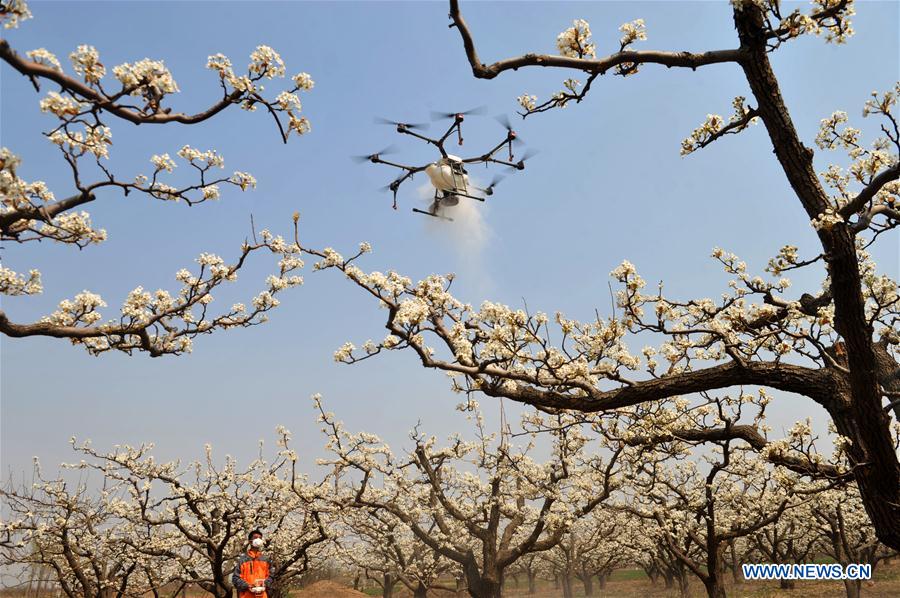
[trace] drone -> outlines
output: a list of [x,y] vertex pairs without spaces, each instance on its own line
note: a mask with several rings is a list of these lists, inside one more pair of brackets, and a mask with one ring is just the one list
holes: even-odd
[[504,139],[486,153],[474,157],[464,158],[448,153],[443,145],[453,137],[459,145],[463,145],[462,126],[466,116],[485,113],[483,107],[455,113],[445,113],[431,112],[432,120],[452,120],[451,124],[440,137],[430,138],[418,132],[428,128],[428,123],[404,123],[376,117],[376,123],[395,126],[398,133],[411,136],[437,148],[441,155],[438,160],[421,166],[405,165],[383,157],[397,151],[393,145],[372,154],[353,157],[357,161],[388,165],[401,170],[402,174],[382,189],[393,193],[393,209],[398,209],[397,194],[401,185],[422,171],[427,175],[434,190],[434,199],[427,210],[412,208],[413,212],[448,221],[454,220],[446,214],[446,209],[458,205],[461,198],[483,202],[494,193],[494,189],[504,176],[496,176],[487,187],[478,187],[470,182],[466,166],[473,164],[500,164],[513,172],[525,169],[525,163],[535,152],[527,151],[517,161],[514,146],[523,143],[505,116],[497,117],[498,122],[507,130]]

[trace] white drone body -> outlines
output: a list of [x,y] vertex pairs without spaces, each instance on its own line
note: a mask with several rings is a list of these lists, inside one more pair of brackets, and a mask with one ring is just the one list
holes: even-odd
[[467,194],[469,181],[468,176],[465,171],[461,158],[449,154],[439,160],[430,164],[425,168],[425,172],[436,190],[441,191],[443,196],[449,199],[452,194],[457,193]]

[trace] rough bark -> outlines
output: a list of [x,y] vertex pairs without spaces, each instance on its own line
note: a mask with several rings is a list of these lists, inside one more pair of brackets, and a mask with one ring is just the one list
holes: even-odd
[[847,598],[859,598],[861,589],[861,582],[858,580],[844,580],[844,585]]
[[[835,310],[835,327],[846,347],[849,371],[845,378],[846,388],[837,391],[827,408],[839,433],[853,440],[848,453],[867,512],[881,541],[894,548],[900,548],[900,468],[889,431],[889,420],[882,411],[872,329],[866,319],[855,240],[847,225],[839,224],[817,232],[825,253]],[[830,203],[813,167],[813,151],[801,143],[781,94],[778,83],[768,58],[762,12],[756,6],[748,6],[744,11],[735,11],[735,21],[742,47],[748,50],[740,63],[758,105],[757,109],[771,140],[775,154],[793,190],[811,219],[824,212]]]
[[584,589],[584,596],[593,596],[593,580],[591,574],[584,574],[581,579]]

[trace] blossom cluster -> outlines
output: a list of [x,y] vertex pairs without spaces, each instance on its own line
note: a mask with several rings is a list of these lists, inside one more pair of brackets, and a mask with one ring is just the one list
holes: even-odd
[[722,116],[715,114],[708,114],[704,123],[694,130],[689,137],[682,140],[680,155],[684,156],[708,145],[725,134],[736,134],[758,121],[758,116],[745,105],[746,99],[742,96],[736,96],[732,103],[735,112],[730,116],[727,124]]
[[299,135],[307,134],[311,128],[309,120],[299,115],[303,105],[297,92],[313,90],[314,82],[308,73],[302,72],[295,75],[291,78],[294,85],[291,89],[280,92],[273,101],[263,100],[260,94],[264,88],[258,82],[263,79],[283,78],[286,73],[284,62],[280,55],[271,47],[262,45],[257,47],[252,53],[247,75],[236,76],[230,60],[222,54],[210,55],[207,62],[207,68],[218,72],[223,87],[227,85],[243,96],[242,107],[249,111],[256,111],[257,105],[261,103],[274,113],[283,113],[288,117],[287,132],[283,132],[284,138],[292,131]]
[[41,279],[41,275],[39,271],[35,269],[31,269],[27,276],[18,273],[4,266],[0,265],[0,294],[9,296],[32,295],[41,293],[43,289]]
[[29,9],[25,0],[3,0],[0,3],[0,21],[5,29],[17,28],[21,21],[32,18],[32,14]]
[[[883,93],[873,92],[864,105],[863,117],[877,116],[886,123],[881,126],[882,135],[872,140],[868,147],[863,144],[861,130],[849,125],[849,117],[845,111],[835,111],[829,117],[822,119],[815,141],[821,150],[843,150],[849,159],[849,165],[830,164],[820,175],[825,185],[833,191],[827,208],[811,222],[816,229],[826,229],[843,222],[854,212],[858,218],[852,225],[856,232],[869,229],[877,233],[893,226],[900,218],[896,208],[900,199],[900,182],[894,176],[877,186],[870,200],[865,203],[855,202],[860,186],[865,187],[873,184],[879,176],[895,167],[900,159],[900,139],[897,132],[897,119],[893,112],[900,87],[898,82],[892,90]],[[875,221],[878,214],[884,214],[885,220],[881,222]]]
[[0,214],[11,215],[24,212],[34,214],[29,218],[20,220],[3,233],[3,238],[23,242],[46,239],[62,243],[67,243],[82,247],[104,241],[108,233],[103,229],[94,229],[87,211],[63,212],[50,217],[40,212],[53,204],[56,198],[43,181],[26,182],[17,175],[17,170],[21,162],[20,158],[6,148],[0,148]]
[[575,19],[572,26],[560,33],[557,38],[557,48],[561,56],[577,58],[592,57],[596,57],[596,48],[591,38],[591,31],[589,23],[583,19]]

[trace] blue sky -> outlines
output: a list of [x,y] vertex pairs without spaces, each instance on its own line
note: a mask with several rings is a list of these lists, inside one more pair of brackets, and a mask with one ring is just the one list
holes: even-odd
[[[33,20],[4,34],[19,52],[44,46],[62,59],[79,44],[94,44],[107,67],[148,57],[164,60],[183,91],[169,102],[176,110],[199,111],[218,96],[216,76],[204,68],[207,55],[222,52],[240,67],[258,43],[279,50],[290,72],[309,71],[317,85],[302,99],[314,132],[283,146],[267,116],[233,109],[199,126],[137,127],[113,120],[112,169],[124,177],[148,171],[150,154],[177,151],[183,144],[220,150],[230,170],[249,170],[260,182],[252,194],[225,192],[220,202],[191,208],[109,193],[90,207],[95,224],[110,231],[107,243],[78,252],[64,246],[3,247],[5,264],[19,272],[36,266],[44,273],[44,295],[36,299],[4,298],[3,307],[14,321],[31,321],[53,310],[58,301],[88,288],[106,298],[110,317],[133,287],[176,289],[174,273],[206,250],[234,257],[248,232],[251,213],[258,226],[287,233],[292,212],[300,210],[303,239],[349,252],[365,239],[376,249],[361,265],[366,269],[395,269],[413,278],[455,271],[457,295],[475,305],[486,299],[588,319],[609,312],[608,273],[627,257],[651,284],[664,279],[669,295],[683,299],[721,294],[728,279],[708,256],[715,245],[741,255],[758,274],[782,244],[799,245],[802,256],[817,253],[813,230],[781,173],[761,125],[686,158],[679,157],[680,141],[710,113],[729,114],[733,96],[750,94],[736,65],[711,66],[695,71],[649,67],[629,79],[600,78],[585,103],[519,122],[521,137],[541,152],[524,171],[506,179],[481,212],[488,233],[480,244],[470,229],[439,227],[412,213],[419,181],[401,190],[401,210],[393,212],[388,194],[377,191],[394,173],[383,167],[348,160],[396,141],[410,160],[430,160],[432,154],[371,120],[375,115],[419,122],[432,110],[460,110],[485,103],[493,114],[516,110],[515,98],[525,92],[547,98],[569,74],[529,68],[485,82],[473,78],[443,2],[187,2],[32,2]],[[331,353],[344,342],[383,337],[383,315],[374,303],[334,273],[306,273],[306,285],[287,294],[267,325],[196,340],[194,354],[180,358],[110,355],[95,358],[60,341],[1,339],[2,361],[2,470],[24,471],[35,454],[49,467],[69,458],[68,437],[91,438],[98,447],[153,440],[160,458],[199,458],[204,442],[246,461],[255,456],[257,439],[272,440],[276,423],[294,430],[298,446],[311,460],[322,445],[308,397],[318,391],[352,430],[366,429],[400,445],[417,420],[440,437],[462,426],[444,375],[421,369],[412,354],[395,353],[351,367],[334,364]],[[615,50],[622,22],[645,18],[649,49],[702,50],[737,46],[727,2],[475,3],[462,6],[485,62],[529,51],[555,52],[555,36],[577,18],[589,19],[600,54]],[[812,38],[790,43],[772,57],[787,103],[805,144],[812,145],[820,119],[842,108],[865,133],[875,125],[860,118],[869,92],[888,89],[898,77],[898,2],[869,2],[859,5],[854,37],[843,47]],[[23,158],[21,177],[46,181],[60,198],[71,188],[63,162],[41,133],[52,125],[29,82],[3,64],[0,115],[1,142]],[[767,411],[776,429],[820,411],[807,399],[785,397]],[[476,152],[504,135],[494,120],[472,118],[465,123],[466,151]],[[269,264],[260,259],[220,301],[246,300],[260,290]],[[874,252],[882,272],[898,276],[897,235],[881,239]],[[795,295],[819,288],[819,272],[795,277]],[[838,159],[818,152],[817,168]],[[493,417],[497,404],[482,402]]]

